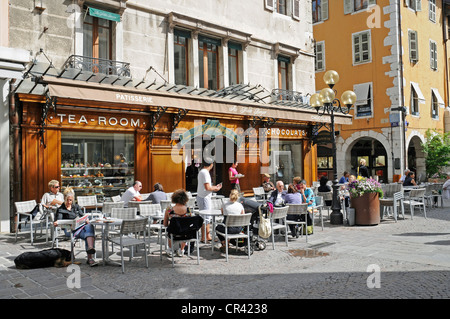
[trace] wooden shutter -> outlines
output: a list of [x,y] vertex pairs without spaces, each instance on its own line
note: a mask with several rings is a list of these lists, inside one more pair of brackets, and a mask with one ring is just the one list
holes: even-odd
[[432,41],[430,41],[430,65],[431,69],[436,70],[437,70],[437,43]]
[[418,60],[418,46],[417,35],[417,31],[410,31],[408,32],[409,42],[409,49],[410,61],[414,63],[416,63]]
[[316,43],[315,66],[315,71],[323,71],[325,68],[324,61],[325,63],[324,47],[324,43],[323,41],[321,42]]
[[353,7],[354,9],[353,2],[355,0],[344,0],[344,14],[348,14],[353,12]]
[[265,9],[272,11],[274,10],[274,1],[276,0],[264,0],[265,2]]
[[329,7],[328,2],[330,1],[326,0],[322,0],[321,5],[321,13],[322,21],[327,20],[329,15],[327,14],[329,13],[328,8]]
[[[406,7],[410,7],[411,6],[410,2],[411,0],[406,0],[405,1],[405,5]],[[412,0],[413,1],[414,1],[416,0]]]
[[297,20],[300,20],[300,0],[293,0],[292,3],[292,17]]
[[376,5],[376,0],[369,0],[369,6],[372,5]]
[[421,11],[422,9],[421,0],[415,0],[416,2],[416,6],[415,10],[417,11]]

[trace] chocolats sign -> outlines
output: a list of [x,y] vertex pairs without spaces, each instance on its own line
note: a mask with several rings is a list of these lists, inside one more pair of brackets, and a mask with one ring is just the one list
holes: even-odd
[[139,118],[135,118],[116,116],[109,116],[74,114],[59,113],[55,116],[48,117],[52,124],[56,124],[84,126],[116,127],[131,128],[139,128],[146,123]]

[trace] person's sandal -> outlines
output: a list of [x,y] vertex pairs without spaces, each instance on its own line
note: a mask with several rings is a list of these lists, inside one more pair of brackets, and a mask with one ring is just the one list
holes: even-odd
[[92,258],[87,260],[87,264],[91,267],[97,266],[98,264],[98,262],[97,262],[93,259]]

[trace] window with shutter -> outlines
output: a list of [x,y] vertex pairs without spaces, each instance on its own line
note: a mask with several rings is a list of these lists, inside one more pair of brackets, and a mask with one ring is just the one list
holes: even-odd
[[300,20],[300,0],[293,0],[292,3],[292,17],[297,20]]
[[434,92],[432,90],[431,108],[431,117],[434,119],[439,119],[439,107],[438,100]]
[[433,70],[437,70],[437,43],[433,41],[430,41],[430,68]]
[[322,12],[321,8],[322,2],[321,0],[312,0],[312,7],[313,23],[319,22],[322,21]]
[[329,7],[328,2],[329,4],[329,0],[322,0],[321,9],[322,21],[327,20],[328,20],[329,9],[328,9]]
[[436,22],[436,0],[429,0],[429,17],[430,21]]
[[353,12],[354,5],[353,1],[355,0],[344,0],[344,14],[348,14]]
[[316,53],[315,56],[315,70],[316,72],[320,72],[325,70],[325,45],[324,41],[320,41],[322,42],[317,42],[315,48]]
[[265,9],[272,11],[274,10],[274,1],[277,1],[275,0],[265,0]]
[[371,58],[371,50],[370,35],[370,31],[364,31],[359,33],[353,34],[353,63],[356,64],[367,62],[370,62]]
[[409,37],[409,48],[410,60],[412,63],[416,63],[418,60],[418,46],[417,35],[417,31],[411,31],[411,29],[408,33]]

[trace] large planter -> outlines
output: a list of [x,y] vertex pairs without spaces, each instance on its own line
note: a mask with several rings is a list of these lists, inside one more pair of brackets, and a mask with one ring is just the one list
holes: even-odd
[[361,226],[378,225],[380,222],[380,206],[379,202],[378,193],[367,193],[363,195],[358,197],[351,197],[351,207],[355,209],[355,224]]

